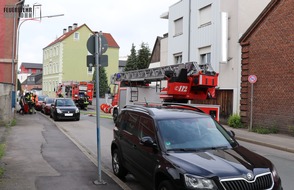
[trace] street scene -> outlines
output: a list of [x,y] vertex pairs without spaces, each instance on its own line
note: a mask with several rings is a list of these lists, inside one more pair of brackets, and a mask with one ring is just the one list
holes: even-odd
[[294,84],[294,55],[293,51],[294,17],[293,10],[294,0],[236,0],[231,2],[206,0],[197,1],[187,0],[138,1],[134,0],[117,1],[111,0],[103,2],[90,0],[78,3],[70,3],[56,0],[35,2],[31,0],[0,1],[0,39],[0,189],[9,190],[93,189],[126,190],[167,190],[190,189],[225,190],[292,190],[294,172],[294,94],[290,84]]
[[[103,113],[100,115],[101,157],[102,179],[107,183],[104,185],[92,185],[98,176],[97,165],[97,141],[96,130],[95,105],[91,105],[87,111],[82,111],[80,121],[55,121],[49,116],[39,112],[35,115],[22,115],[18,116],[21,123],[13,127],[9,133],[7,146],[9,147],[6,155],[3,160],[7,168],[7,172],[1,180],[0,189],[51,189],[54,187],[50,183],[55,184],[54,189],[125,189],[144,189],[144,187],[133,175],[128,174],[123,182],[112,173],[111,152],[110,146],[113,139],[113,132],[114,124],[111,116]],[[284,189],[291,189],[293,176],[294,150],[293,143],[294,139],[281,135],[263,135],[257,134],[257,138],[246,130],[236,130],[236,139],[245,139],[238,142],[247,148],[264,156],[273,162],[278,170],[279,174],[282,179]],[[266,139],[264,142],[259,142],[259,136]],[[276,140],[277,144],[272,144],[269,139]],[[289,147],[288,151],[284,150],[285,146]],[[105,99],[100,99],[101,103],[105,102]],[[57,149],[62,149],[63,154]],[[247,135],[251,136],[246,139]],[[23,145],[24,141],[27,146]],[[61,160],[58,162],[59,156]],[[227,125],[226,128],[230,129]]]

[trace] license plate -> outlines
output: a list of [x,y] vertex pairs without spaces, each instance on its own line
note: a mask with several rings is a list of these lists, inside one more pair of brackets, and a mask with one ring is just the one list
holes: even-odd
[[66,113],[63,115],[68,116],[73,116],[73,113]]

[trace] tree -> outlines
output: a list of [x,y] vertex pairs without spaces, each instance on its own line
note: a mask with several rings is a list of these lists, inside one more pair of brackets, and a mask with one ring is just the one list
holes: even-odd
[[127,62],[125,67],[125,71],[136,70],[141,69],[145,69],[149,67],[151,55],[149,47],[147,43],[142,43],[140,48],[137,54],[134,44],[132,44],[131,55],[128,56]]
[[[99,95],[100,97],[104,97],[105,94],[108,90],[108,81],[105,69],[104,67],[99,67]],[[94,81],[94,90],[96,93],[96,68],[94,71],[93,78],[92,80]]]
[[135,70],[138,68],[136,67],[137,61],[137,57],[136,50],[134,44],[132,44],[131,53],[132,54],[128,56],[125,68],[124,70],[126,71]]
[[141,44],[141,48],[142,49],[138,50],[137,62],[138,60],[137,69],[145,69],[149,67],[151,55],[150,50],[148,46],[148,44],[144,43]]

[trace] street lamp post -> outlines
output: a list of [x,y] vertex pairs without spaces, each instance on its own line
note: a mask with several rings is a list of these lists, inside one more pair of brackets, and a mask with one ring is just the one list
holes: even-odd
[[[25,19],[21,21],[17,28],[16,45],[16,54],[15,52],[16,57],[15,55],[17,62],[17,69],[18,67],[18,61],[19,45],[19,34],[20,28],[24,22],[29,21],[38,21],[38,19],[45,18],[51,18],[55,17],[64,16],[64,14],[58,14],[56,15],[43,16],[41,17],[35,18],[31,18]],[[17,82],[16,83],[16,88],[17,86]],[[17,78],[14,80],[16,80]]]
[[[15,12],[14,10],[13,17],[13,29],[12,44],[12,84],[14,87],[14,74],[15,68],[14,70],[15,66],[15,35],[16,31],[15,33],[16,27],[16,10]],[[15,8],[20,4],[23,3],[24,0],[22,0],[16,3],[15,2],[14,9],[15,10]]]
[[31,18],[22,20],[20,24],[18,25],[17,32],[17,41],[16,48],[17,46],[16,51],[16,59],[18,62],[18,58],[19,42],[19,34],[20,28],[24,22],[29,21],[38,21],[38,19],[45,18],[51,18],[55,17],[64,16],[64,14],[59,14],[55,15],[44,16],[36,18]]
[[11,77],[12,89],[11,93],[12,97],[11,105],[12,113],[15,107],[16,94],[15,92],[16,82],[14,74],[15,72],[15,44],[16,22],[16,13],[15,9],[21,4],[25,1],[23,0],[20,1],[14,4],[13,21],[13,27],[12,44],[12,54],[11,71]]

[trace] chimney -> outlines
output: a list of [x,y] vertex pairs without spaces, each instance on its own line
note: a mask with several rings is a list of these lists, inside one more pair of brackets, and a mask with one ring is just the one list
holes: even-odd
[[63,34],[64,34],[68,31],[67,30],[65,27],[63,30]]
[[68,26],[68,31],[69,33],[72,29],[72,26]]
[[78,24],[77,23],[73,23],[73,30],[75,30],[77,28]]

